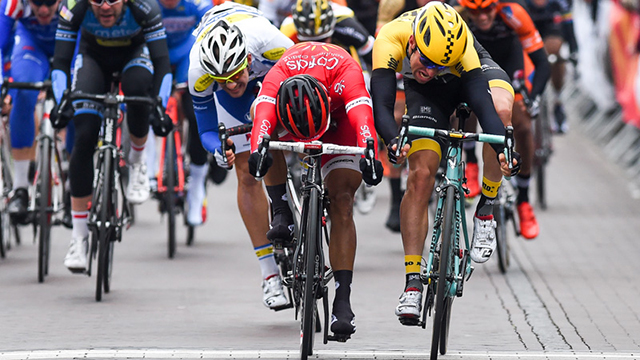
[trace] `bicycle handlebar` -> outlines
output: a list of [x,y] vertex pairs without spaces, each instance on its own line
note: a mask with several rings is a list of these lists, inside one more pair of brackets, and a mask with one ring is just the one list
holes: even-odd
[[[260,170],[266,158],[266,154],[268,150],[276,150],[289,151],[299,153],[307,153],[311,151],[317,151],[318,155],[326,154],[327,155],[364,155],[367,161],[372,161],[375,157],[374,140],[371,138],[367,139],[367,147],[363,147],[329,144],[323,143],[319,141],[307,142],[290,142],[272,141],[269,135],[265,134],[258,148],[258,152],[260,155],[255,178],[259,181],[265,174],[260,174]],[[375,171],[372,178],[376,179]]]
[[471,133],[439,129],[414,126],[408,126],[409,133],[422,136],[435,137],[445,139],[455,139],[463,142],[472,141],[476,141],[497,144],[501,144],[505,143],[505,136],[500,135],[477,133]]
[[0,99],[4,99],[7,94],[9,89],[39,90],[48,90],[52,88],[52,81],[48,80],[36,82],[14,82],[9,78],[5,78],[2,84],[0,92]]

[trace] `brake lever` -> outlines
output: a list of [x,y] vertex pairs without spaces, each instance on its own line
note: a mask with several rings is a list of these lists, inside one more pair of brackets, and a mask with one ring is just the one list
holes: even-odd
[[[228,148],[227,142],[228,136],[227,132],[226,127],[223,123],[219,123],[218,127],[218,131],[219,137],[221,144],[221,149],[223,161],[226,164],[228,164],[228,160],[226,154],[226,152]],[[229,166],[228,168],[230,171],[233,167],[234,166]]]
[[270,140],[270,136],[267,134],[265,134],[257,150],[260,156],[258,160],[255,179],[258,181],[260,181],[264,175],[260,173],[260,170],[266,158],[269,147]]
[[408,129],[410,117],[406,114],[402,116],[402,122],[400,130],[398,137],[398,142],[396,152],[396,158],[401,156],[402,149],[404,146],[408,141]]
[[375,171],[374,161],[375,159],[374,138],[368,138],[367,140],[367,144],[365,153],[365,157],[367,164],[372,170],[372,178],[373,180],[377,180],[377,175]]

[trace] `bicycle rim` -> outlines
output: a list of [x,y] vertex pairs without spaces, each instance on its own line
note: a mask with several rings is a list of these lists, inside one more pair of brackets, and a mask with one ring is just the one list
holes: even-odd
[[175,200],[176,195],[175,192],[175,183],[176,177],[175,166],[175,147],[173,134],[171,134],[166,137],[166,147],[165,164],[164,162],[165,170],[164,172],[165,176],[164,183],[166,184],[165,201],[166,210],[168,218],[168,257],[173,258],[175,254],[176,248]]
[[493,215],[497,225],[496,230],[496,239],[498,258],[498,263],[501,273],[505,274],[509,266],[509,247],[508,242],[507,221],[505,211],[505,206],[506,196],[503,189],[499,189],[498,197],[499,203],[494,209]]
[[96,278],[96,301],[101,301],[103,286],[105,289],[105,293],[108,292],[109,286],[108,272],[109,268],[108,259],[109,261],[108,251],[110,239],[109,233],[110,229],[106,223],[111,221],[110,214],[110,210],[112,198],[111,190],[112,170],[112,157],[111,150],[107,149],[104,153],[104,160],[101,174],[102,178],[102,185],[100,201],[100,216],[99,214],[100,224],[98,227],[98,269]]
[[303,218],[306,223],[303,241],[303,246],[305,267],[304,288],[302,306],[303,315],[301,321],[301,359],[307,359],[308,355],[313,355],[313,350],[314,336],[316,328],[315,324],[316,318],[315,310],[316,306],[315,285],[317,246],[319,242],[320,231],[319,224],[320,219],[318,198],[319,194],[317,188],[312,188],[308,199],[309,203],[307,216]]
[[[439,345],[442,341],[446,345],[448,333],[443,325],[447,321],[445,312],[447,311],[446,304],[447,298],[451,296],[448,293],[450,289],[450,282],[447,278],[450,272],[452,251],[451,246],[455,240],[455,189],[451,186],[447,186],[445,197],[446,196],[444,208],[444,220],[442,224],[443,228],[440,247],[439,267],[435,298],[435,312],[433,322],[433,328],[431,350],[431,360],[437,359]],[[446,351],[446,347],[440,351],[443,355]]]
[[49,237],[51,226],[51,213],[49,210],[51,203],[50,191],[51,181],[51,156],[50,140],[46,137],[42,139],[40,151],[40,165],[37,184],[38,188],[38,194],[36,197],[39,233],[38,270],[38,281],[43,283],[45,275],[48,273],[49,249]]

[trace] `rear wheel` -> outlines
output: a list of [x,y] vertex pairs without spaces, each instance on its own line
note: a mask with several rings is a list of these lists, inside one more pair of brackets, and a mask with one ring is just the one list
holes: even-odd
[[36,197],[39,234],[38,269],[38,281],[43,282],[45,277],[48,273],[49,254],[50,244],[51,216],[51,196],[50,192],[51,188],[51,152],[50,139],[45,137],[41,140],[40,155],[40,164],[37,184],[38,190]]
[[440,245],[438,276],[435,297],[435,312],[433,322],[433,328],[431,350],[431,360],[437,359],[438,353],[438,348],[444,344],[444,348],[439,349],[441,354],[446,353],[446,346],[448,339],[448,328],[451,304],[447,304],[451,296],[450,290],[453,279],[449,279],[452,275],[452,245],[455,241],[455,191],[452,186],[448,186],[446,190],[446,196],[444,208],[444,220],[442,224],[443,228]]
[[301,331],[302,331],[301,342],[301,359],[307,359],[308,355],[312,355],[313,351],[314,335],[316,331],[316,304],[315,283],[317,267],[317,245],[321,239],[319,221],[320,217],[318,200],[319,194],[317,188],[310,189],[307,211],[307,216],[303,218],[304,237],[301,239],[304,253],[304,266],[305,272],[303,276],[303,285]]

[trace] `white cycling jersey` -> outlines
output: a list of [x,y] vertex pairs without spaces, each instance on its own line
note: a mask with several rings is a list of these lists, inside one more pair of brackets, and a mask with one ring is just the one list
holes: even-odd
[[[215,6],[204,15],[200,24],[192,34],[197,38],[190,52],[189,79],[189,90],[192,96],[194,109],[198,126],[198,130],[203,146],[209,152],[219,154],[220,142],[218,136],[218,123],[223,123],[228,127],[251,122],[249,114],[250,108],[255,96],[254,92],[258,82],[275,64],[287,49],[293,45],[293,41],[283,34],[264,17],[261,12],[254,8],[233,2],[226,2],[220,5]],[[231,97],[204,70],[200,64],[200,54],[199,47],[204,36],[220,19],[224,19],[232,25],[237,26],[244,35],[248,53],[252,54],[249,70],[249,82],[244,94],[237,98]],[[236,147],[236,153],[250,150],[250,142],[244,134],[231,137]]]

